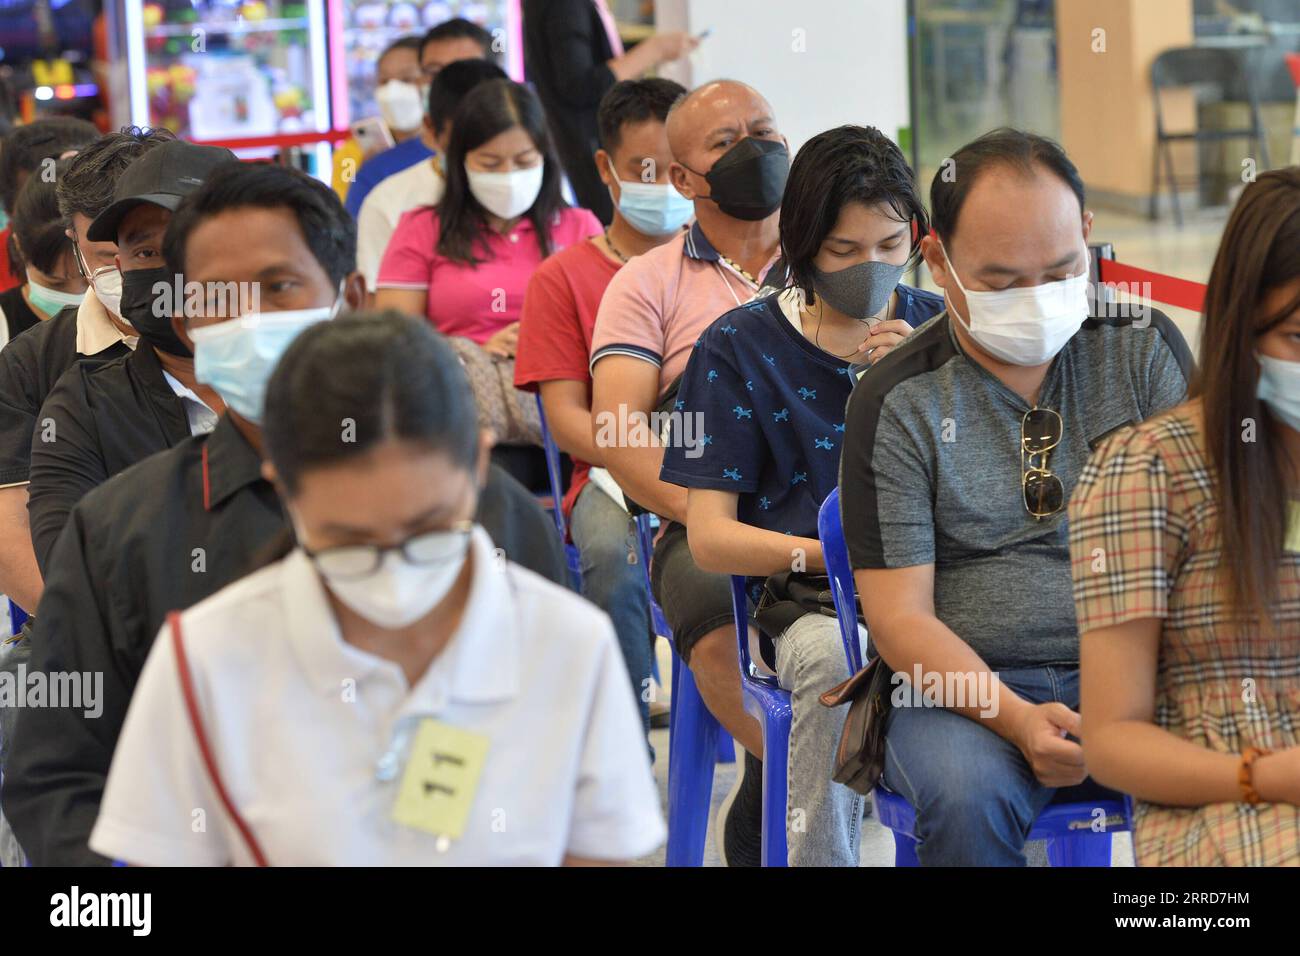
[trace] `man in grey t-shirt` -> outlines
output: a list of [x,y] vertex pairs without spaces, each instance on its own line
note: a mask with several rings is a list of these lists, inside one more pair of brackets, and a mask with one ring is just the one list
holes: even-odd
[[1078,736],[1078,640],[1072,596],[1065,504],[1090,451],[1104,436],[1178,403],[1186,393],[1192,362],[1186,343],[1166,317],[1149,309],[1109,308],[1116,315],[1089,315],[1087,242],[1092,220],[1077,170],[1055,142],[1015,130],[998,130],[962,148],[932,183],[933,229],[922,250],[949,307],[863,375],[849,402],[840,480],[845,534],[873,645],[896,674],[883,782],[917,808],[918,858],[925,865],[1022,865],[1024,838],[1047,802],[1098,793],[1088,777]]

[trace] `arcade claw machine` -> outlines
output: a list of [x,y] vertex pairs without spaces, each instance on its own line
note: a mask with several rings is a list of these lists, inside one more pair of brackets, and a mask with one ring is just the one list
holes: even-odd
[[523,60],[521,0],[353,0],[330,0],[331,61],[337,65],[332,72],[335,128],[342,129],[357,121],[379,114],[374,99],[376,62],[380,53],[392,42],[405,36],[420,35],[432,27],[459,16],[483,27],[494,36],[494,53],[499,64],[514,80],[523,81]]
[[[131,122],[141,126],[165,126],[181,137],[199,142],[240,141],[239,155],[248,158],[270,155],[282,148],[331,129],[329,69],[327,59],[326,4],[337,0],[120,0],[127,66]],[[328,177],[329,144],[321,142],[306,146],[315,155],[314,173]]]

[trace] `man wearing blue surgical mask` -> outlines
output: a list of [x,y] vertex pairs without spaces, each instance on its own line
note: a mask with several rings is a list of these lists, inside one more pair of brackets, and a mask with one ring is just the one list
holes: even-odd
[[883,783],[915,807],[922,865],[1023,865],[1026,836],[1036,817],[1052,801],[1095,800],[1108,794],[1090,781],[1080,745],[1078,651],[1065,506],[1092,448],[1107,435],[1182,401],[1191,372],[1191,354],[1172,322],[1145,303],[1090,312],[1087,243],[1092,223],[1078,171],[1057,143],[1032,134],[1002,128],[958,150],[931,184],[932,228],[921,249],[948,307],[864,374],[848,403],[840,482],[845,536],[872,644],[894,674]]
[[522,309],[515,370],[515,387],[540,393],[552,439],[575,460],[573,476],[563,505],[572,537],[580,552],[584,595],[612,617],[643,721],[648,723],[649,707],[645,693],[652,669],[652,647],[643,573],[629,530],[630,519],[619,491],[602,467],[602,453],[593,440],[589,355],[597,312],[606,287],[627,261],[678,236],[693,216],[693,206],[667,180],[672,160],[664,124],[670,107],[686,89],[667,79],[626,80],[614,85],[602,100],[597,117],[602,147],[595,154],[597,168],[615,206],[612,224],[601,234],[547,257],[530,279]]
[[[195,355],[197,373],[225,400],[226,410],[211,432],[191,436],[126,470],[88,494],[73,509],[47,563],[46,588],[35,617],[30,672],[85,670],[105,674],[99,715],[66,708],[24,709],[6,770],[2,805],[24,850],[35,865],[105,865],[87,846],[112,754],[137,677],[168,610],[188,607],[253,569],[272,545],[290,531],[273,487],[262,472],[261,397],[275,361],[300,329],[362,303],[365,285],[355,267],[355,228],[335,194],[316,180],[288,167],[230,163],[215,172],[175,213],[162,244],[167,269],[185,278],[185,309],[172,313],[171,330]],[[527,492],[494,468],[485,476],[476,519],[511,559],[558,582],[566,579],[564,557],[548,518]],[[258,290],[256,307],[240,290]],[[248,362],[249,346],[267,351]],[[340,440],[346,441],[347,421],[341,421]]]

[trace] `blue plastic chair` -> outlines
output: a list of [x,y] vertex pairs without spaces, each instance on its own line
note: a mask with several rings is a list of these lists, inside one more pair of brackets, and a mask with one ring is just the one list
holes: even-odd
[[[1049,804],[1039,815],[1028,834],[1028,840],[1046,840],[1049,863],[1057,867],[1109,866],[1111,862],[1111,833],[1130,829],[1130,802],[1126,799]],[[831,589],[850,668],[856,673],[863,664],[857,635],[856,593],[842,526],[839,502],[839,489],[834,489],[824,502],[819,512],[818,531],[831,582]],[[895,866],[918,866],[915,810],[903,797],[878,785],[873,792],[878,820],[895,834]],[[1092,829],[1100,817],[1104,827],[1100,832]]]
[[[710,808],[715,764],[735,761],[734,742],[705,706],[688,667],[683,666],[674,646],[671,682],[671,706],[669,714],[668,837],[665,862],[670,866],[702,866]],[[550,434],[540,396],[537,400],[552,499],[552,513],[568,559],[569,568],[577,590],[581,591],[580,553],[569,540],[561,504],[563,496],[560,477],[559,451]],[[653,550],[654,516],[642,514],[635,519],[639,555],[652,625],[656,634],[672,641],[672,633],[652,593],[649,570]],[[659,679],[657,662],[653,663],[653,674]]]
[[[550,434],[540,393],[536,400],[540,423],[551,494],[548,509],[552,514],[561,543],[565,550],[568,568],[575,590],[581,593],[582,574],[579,549],[568,540],[568,531],[562,508],[564,494],[561,480],[560,453]],[[543,505],[548,506],[544,500]]]
[[12,599],[7,599],[9,606],[9,612],[11,624],[11,634],[15,635],[19,634],[24,624],[27,620],[29,616],[27,612],[16,604]]
[[788,747],[792,721],[791,694],[780,687],[775,677],[758,674],[754,668],[749,649],[749,622],[746,580],[745,576],[732,576],[733,607],[735,615],[740,669],[745,710],[758,721],[762,729],[764,753],[763,766],[763,805],[761,847],[762,865],[766,867],[784,867],[788,865],[787,828],[787,796]]
[[[666,866],[702,866],[711,804],[715,764],[735,761],[734,742],[705,705],[688,667],[684,666],[674,646],[672,659],[671,706],[669,717],[668,828]],[[640,515],[635,520],[645,587],[655,633],[672,643],[672,633],[652,593],[649,570],[653,547],[653,515]]]

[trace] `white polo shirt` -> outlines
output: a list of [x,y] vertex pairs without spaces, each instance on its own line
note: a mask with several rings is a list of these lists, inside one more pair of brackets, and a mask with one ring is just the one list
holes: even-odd
[[357,216],[357,265],[364,277],[369,291],[375,291],[381,262],[387,246],[403,213],[417,207],[438,205],[443,195],[446,185],[437,156],[420,162],[387,177],[371,190],[362,204]]
[[[271,865],[557,865],[566,855],[605,860],[631,859],[651,852],[664,840],[665,828],[628,677],[608,617],[590,603],[525,569],[498,559],[486,531],[475,527],[472,540],[473,580],[460,628],[415,686],[409,689],[399,666],[344,642],[314,567],[301,551],[227,587],[181,615],[185,648],[207,734],[225,788]],[[90,844],[102,855],[144,865],[249,865],[254,858],[212,787],[187,716],[169,629],[163,626],[132,698]],[[487,739],[486,754],[461,835],[455,840],[393,821],[391,815],[418,727],[428,718]]]

